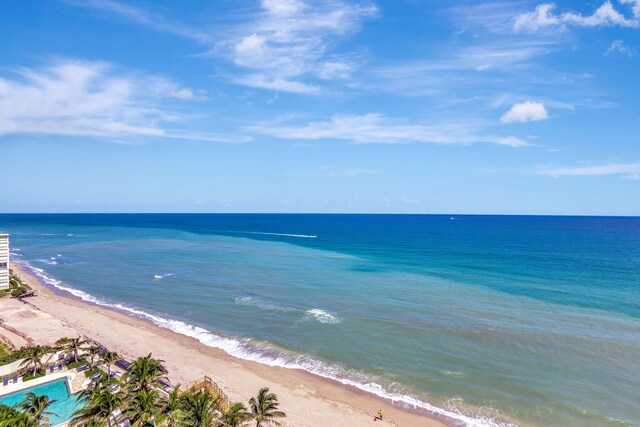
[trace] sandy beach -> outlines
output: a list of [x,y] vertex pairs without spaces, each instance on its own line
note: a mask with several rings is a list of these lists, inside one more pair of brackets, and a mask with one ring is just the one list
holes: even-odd
[[[217,382],[232,400],[246,402],[261,387],[268,387],[277,394],[282,408],[288,414],[283,426],[421,426],[430,427],[445,426],[445,420],[440,420],[399,407],[378,397],[351,387],[313,375],[301,370],[272,367],[232,357],[221,350],[207,346],[194,339],[157,326],[147,321],[54,292],[14,262],[13,271],[38,292],[38,297],[28,299],[29,305],[10,298],[0,301],[0,312],[5,323],[26,334],[38,344],[51,344],[61,337],[83,335],[95,340],[126,358],[131,359],[151,353],[157,358],[165,361],[172,384],[185,384],[207,375]],[[25,340],[5,330],[0,331],[18,346],[25,344]],[[373,416],[381,408],[386,416],[383,422],[373,420]]]

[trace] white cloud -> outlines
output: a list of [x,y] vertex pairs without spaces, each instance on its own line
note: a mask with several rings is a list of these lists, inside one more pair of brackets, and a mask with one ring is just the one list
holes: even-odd
[[617,53],[628,56],[632,56],[634,54],[635,50],[626,45],[623,40],[614,40],[604,55],[609,56]]
[[[240,76],[234,81],[251,86],[300,93],[318,93],[318,86],[301,83],[301,79],[319,78],[328,80],[349,78],[353,65],[337,56],[329,54],[329,42],[357,30],[362,20],[375,14],[377,10],[375,6],[353,4],[336,0],[317,2],[312,5],[298,0],[263,0],[261,4],[263,11],[254,16],[251,21],[231,31],[236,35],[222,43],[231,53],[231,60],[238,66],[252,71],[248,77]],[[315,90],[308,90],[313,86]]]
[[273,14],[280,15],[290,15],[298,13],[302,10],[304,6],[302,2],[297,0],[263,0],[262,3],[264,9]]
[[[107,139],[142,137],[184,138],[188,134],[166,128],[166,123],[175,123],[179,116],[163,106],[163,99],[194,99],[198,97],[197,91],[182,87],[164,78],[118,73],[114,66],[106,63],[64,60],[42,69],[19,69],[12,78],[0,77],[0,135],[25,134],[40,134],[99,137]],[[190,133],[188,139],[231,141],[232,135]],[[236,136],[237,142],[244,138]]]
[[621,4],[626,4],[631,5],[633,14],[634,16],[635,17],[640,19],[640,0],[619,0]]
[[183,87],[165,78],[159,77],[146,76],[145,79],[147,90],[153,95],[160,98],[171,98],[181,100],[186,100],[199,101],[207,99],[206,91],[202,90],[194,90],[190,88]]
[[507,146],[519,148],[518,147],[532,146],[534,145],[525,140],[514,136],[506,136],[508,137],[501,138],[496,140],[496,143]]
[[618,175],[627,175],[631,178],[640,173],[640,163],[630,163],[626,164],[611,164],[591,166],[569,167],[539,168],[537,172],[540,175],[554,177],[554,178],[566,176],[595,176]]
[[513,27],[515,31],[519,31],[523,30],[534,31],[547,27],[567,25],[573,25],[585,27],[615,26],[626,27],[640,27],[640,0],[619,0],[623,4],[628,4],[632,6],[632,13],[633,17],[626,17],[622,12],[618,11],[611,1],[608,0],[603,3],[590,15],[584,15],[580,13],[572,11],[561,14],[556,14],[553,12],[556,6],[552,3],[546,3],[540,4],[532,11],[521,14],[516,17]]
[[480,135],[478,124],[465,124],[459,121],[445,123],[441,122],[436,125],[430,126],[418,124],[408,124],[402,121],[391,119],[376,113],[360,115],[334,115],[329,120],[312,122],[302,125],[285,125],[264,123],[250,128],[253,132],[285,139],[312,140],[342,140],[360,144],[371,143],[396,144],[416,142],[440,144],[470,144],[476,142],[487,142],[516,147],[531,145],[525,141],[512,136],[506,138]]
[[326,62],[319,64],[318,77],[326,80],[337,79],[346,79],[350,78],[351,74],[355,67],[351,64],[343,61],[326,61]]
[[252,74],[235,79],[235,82],[246,86],[277,91],[302,94],[314,94],[320,92],[320,88],[317,86],[293,80],[289,80],[282,78],[273,78],[260,74]]
[[560,18],[555,15],[551,12],[555,7],[555,5],[551,3],[537,5],[534,11],[522,14],[517,17],[514,24],[514,29],[518,31],[525,29],[530,31],[534,31],[540,28],[550,26],[559,25],[561,22]]
[[514,104],[511,109],[503,114],[500,119],[501,122],[506,124],[515,122],[526,123],[524,122],[546,120],[548,117],[548,113],[545,107],[542,103],[526,101],[527,102],[518,103]]

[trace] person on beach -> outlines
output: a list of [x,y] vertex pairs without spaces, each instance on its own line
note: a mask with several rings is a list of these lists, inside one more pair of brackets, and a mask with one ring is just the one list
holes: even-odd
[[378,415],[374,417],[374,421],[378,421],[378,420],[382,421],[383,419],[383,413],[381,409],[378,411]]

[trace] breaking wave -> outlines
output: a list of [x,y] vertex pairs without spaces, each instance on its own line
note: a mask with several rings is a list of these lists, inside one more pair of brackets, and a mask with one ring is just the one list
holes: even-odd
[[328,312],[324,310],[320,309],[310,309],[305,312],[306,318],[309,319],[314,319],[321,323],[332,324],[336,324],[341,322],[341,320],[337,314],[335,313]]

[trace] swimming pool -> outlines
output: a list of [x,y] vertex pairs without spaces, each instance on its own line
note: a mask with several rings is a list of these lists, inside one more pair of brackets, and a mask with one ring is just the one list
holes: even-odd
[[76,409],[77,399],[77,395],[70,395],[65,378],[56,380],[0,397],[0,404],[10,406],[22,402],[28,392],[32,392],[38,395],[46,395],[52,400],[56,400],[47,410],[57,415],[49,416],[50,421],[53,426],[67,421],[72,418],[72,414]]

